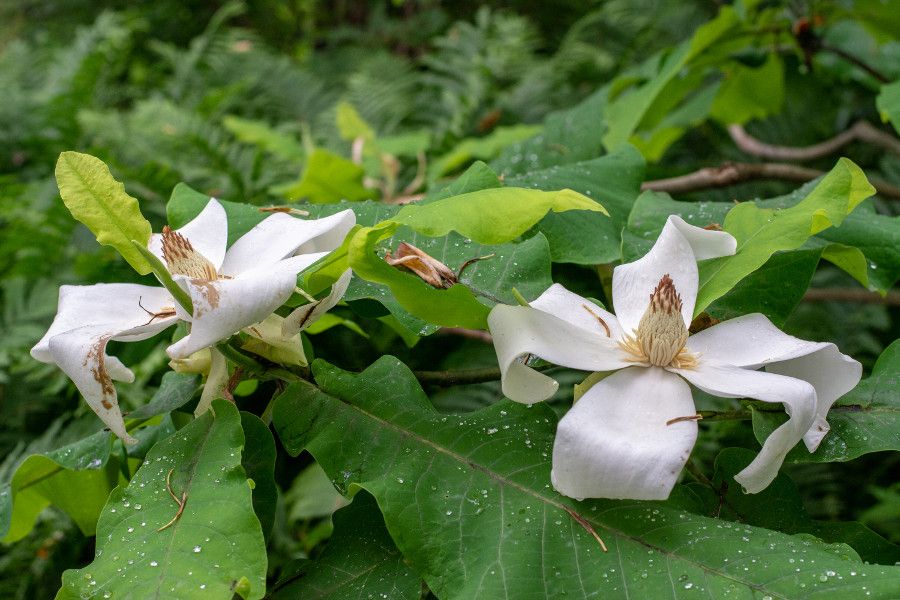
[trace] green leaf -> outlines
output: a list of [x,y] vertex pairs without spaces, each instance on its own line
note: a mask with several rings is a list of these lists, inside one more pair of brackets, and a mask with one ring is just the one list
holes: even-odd
[[708,509],[726,519],[791,534],[806,533],[816,536],[826,542],[848,544],[858,552],[864,561],[890,565],[900,562],[900,547],[892,544],[867,527],[857,522],[818,521],[811,519],[807,513],[796,484],[786,475],[782,473],[762,492],[750,495],[743,493],[732,478],[755,458],[756,452],[741,448],[727,448],[720,452],[715,461],[715,474],[712,480],[714,488],[722,491],[720,496],[710,498]]
[[64,203],[74,217],[90,229],[100,244],[114,247],[141,276],[150,273],[150,266],[139,252],[131,244],[132,239],[146,246],[152,233],[151,225],[142,214],[137,200],[125,192],[124,185],[114,179],[107,166],[99,159],[91,155],[68,151],[60,154],[55,170],[57,183]]
[[700,285],[694,314],[699,314],[714,301],[729,291],[742,279],[763,265],[777,251],[798,249],[812,236],[831,226],[839,226],[847,215],[864,199],[874,194],[875,190],[868,182],[862,170],[849,160],[841,158],[838,163],[815,187],[804,200],[790,208],[780,210],[761,208],[750,202],[738,204],[726,216],[723,226],[724,230],[732,234],[737,239],[737,251],[734,256],[718,258],[703,262],[700,267]]
[[[841,462],[851,460],[865,454],[887,450],[900,450],[900,396],[896,393],[900,386],[900,341],[894,341],[881,355],[876,363],[870,376],[859,383],[856,388],[839,399],[828,413],[827,419],[831,427],[815,453],[809,453],[804,445],[800,444],[789,453],[786,460],[790,462]],[[761,442],[777,427],[786,420],[786,416],[765,411],[753,410],[753,427],[756,437]]]
[[270,596],[273,600],[344,600],[350,598],[388,598],[392,600],[419,600],[421,593],[420,579],[406,564],[402,555],[391,540],[374,498],[365,492],[356,493],[352,504],[334,513],[334,533],[324,551],[315,560],[303,564],[297,572],[279,582]]
[[[240,416],[232,403],[216,400],[213,408],[172,436],[155,445],[127,487],[120,487],[112,492],[97,525],[97,553],[92,563],[81,569],[65,571],[58,600],[95,597],[107,592],[113,597],[231,598],[235,586],[246,576],[251,587],[250,599],[260,598],[264,595],[267,560],[263,535],[252,507],[251,490],[240,462],[244,441]],[[179,508],[168,492],[166,480],[170,471],[172,493],[186,498],[183,513],[173,520]]]
[[507,147],[532,137],[541,131],[543,127],[531,125],[517,125],[497,128],[488,135],[480,138],[468,138],[461,141],[449,152],[439,157],[430,165],[428,172],[430,181],[454,172],[476,159],[485,160],[492,159]]
[[349,501],[336,491],[327,475],[317,463],[313,463],[297,476],[285,496],[285,502],[290,508],[288,518],[292,522],[331,516],[338,509],[347,505]]
[[706,309],[711,316],[721,321],[752,313],[761,313],[768,317],[776,326],[781,327],[801,301],[810,284],[822,255],[822,248],[804,248],[793,251],[776,253],[764,264],[739,282],[727,293],[718,299]]
[[548,238],[553,262],[568,262],[580,264],[601,264],[621,259],[621,232],[639,194],[644,174],[644,159],[632,146],[625,146],[614,153],[592,160],[564,166],[552,167],[507,179],[507,185],[545,190],[552,190],[567,187],[598,201],[609,211],[609,219],[590,211],[549,212],[535,227]]
[[757,68],[748,67],[736,61],[725,73],[725,81],[720,88],[711,108],[711,116],[724,125],[742,124],[755,119],[761,119],[780,111],[784,102],[784,72],[783,63],[779,55],[774,53],[769,55],[765,63]]
[[300,181],[273,189],[273,193],[290,201],[307,201],[313,203],[333,203],[341,200],[356,201],[373,198],[376,194],[374,190],[367,189],[363,184],[364,171],[362,167],[338,155],[322,149],[316,149],[308,158]]
[[607,211],[595,201],[569,189],[550,192],[531,189],[505,187],[480,190],[435,201],[425,205],[407,205],[399,211],[392,221],[406,225],[421,233],[437,238],[454,231],[483,244],[501,244],[513,240],[524,233],[550,211],[559,212],[574,210],[588,210],[608,215]]
[[[454,232],[439,238],[420,235],[404,226],[393,233],[392,237],[381,241],[381,230],[373,227],[366,236],[353,237],[349,255],[350,265],[361,279],[355,279],[344,298],[349,301],[370,298],[381,302],[407,327],[419,335],[428,335],[435,329],[427,324],[485,329],[487,313],[497,300],[506,303],[515,303],[511,289],[515,287],[532,300],[552,284],[550,273],[550,253],[546,238],[539,234],[523,242],[497,245],[481,245]],[[494,255],[470,264],[462,273],[460,283],[447,290],[434,288],[412,273],[387,264],[378,248],[393,249],[402,241],[412,244],[456,271],[468,260],[484,256]]]
[[603,87],[573,108],[552,113],[545,119],[543,130],[528,140],[508,146],[491,165],[498,173],[506,176],[526,173],[557,165],[570,164],[593,159],[604,153],[601,138],[606,126],[602,115],[606,104],[607,89]]
[[[178,183],[173,190],[166,208],[169,225],[174,229],[181,228],[201,213],[211,199],[208,195],[196,191],[183,183]],[[261,211],[256,207],[249,204],[217,200],[224,208],[228,223],[228,242],[229,246],[269,215]]]
[[346,101],[340,101],[336,107],[336,122],[341,138],[347,141],[352,141],[358,138],[362,138],[367,142],[372,142],[375,138],[375,133],[371,126],[364,120],[352,104]]
[[3,544],[18,541],[31,531],[39,514],[50,505],[55,506],[71,517],[85,535],[93,535],[101,510],[110,492],[118,482],[118,462],[110,460],[110,432],[101,431],[93,435],[48,453],[28,456],[17,468],[9,484],[0,486],[0,533]]
[[[556,416],[545,403],[527,407],[506,401],[465,415],[437,414],[406,365],[386,356],[361,374],[347,373],[318,360],[312,367],[321,390],[305,382],[293,384],[277,399],[272,419],[285,447],[293,456],[305,448],[316,458],[341,491],[360,486],[376,498],[393,541],[438,598],[442,599],[592,597],[601,589],[604,598],[660,598],[693,594],[715,597],[855,597],[867,591],[882,599],[900,594],[900,568],[862,565],[849,550],[838,554],[823,544],[753,527],[694,515],[661,503],[625,501],[577,502],[554,493],[550,485],[550,461]],[[605,541],[610,551],[604,553],[588,527]]]
[[876,105],[884,122],[890,121],[896,131],[900,132],[900,80],[891,83],[883,85],[879,94],[876,99]]
[[223,126],[242,142],[253,145],[274,156],[290,161],[298,162],[302,160],[305,155],[303,147],[293,136],[281,132],[271,127],[263,121],[252,120],[230,115],[223,119]]
[[733,29],[738,23],[737,15],[731,7],[727,6],[721,9],[717,17],[699,28],[691,40],[682,44],[673,52],[662,60],[657,75],[631,93],[624,93],[608,104],[604,117],[609,126],[603,137],[603,144],[609,150],[613,150],[627,143],[653,104],[666,88],[692,59],[698,56]]
[[278,494],[274,471],[277,453],[273,436],[268,426],[258,417],[243,410],[240,414],[245,443],[240,463],[249,478],[253,481],[252,501],[254,511],[260,522],[261,529],[267,540],[274,524]]
[[170,371],[163,374],[160,386],[149,402],[126,415],[127,419],[146,419],[176,410],[191,400],[198,387],[198,376],[191,374],[184,374]]

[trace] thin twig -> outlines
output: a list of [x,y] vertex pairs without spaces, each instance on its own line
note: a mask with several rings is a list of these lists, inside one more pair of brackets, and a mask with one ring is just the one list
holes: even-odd
[[[709,167],[681,176],[643,182],[641,190],[661,191],[676,194],[714,188],[726,187],[742,182],[762,179],[807,182],[824,175],[823,171],[784,163],[726,163],[718,167]],[[881,196],[900,200],[900,188],[870,177],[870,182]]]
[[499,368],[485,368],[481,369],[455,370],[433,371],[415,371],[414,374],[419,382],[425,384],[436,384],[442,386],[450,386],[497,381],[501,379],[501,373]]
[[859,68],[865,71],[881,83],[889,83],[890,79],[879,71],[859,58],[838,47],[823,43],[820,41],[818,45],[818,50],[832,53],[855,65]]
[[767,159],[775,160],[804,161],[817,159],[833,154],[846,145],[854,141],[862,141],[879,147],[896,154],[900,154],[900,139],[875,127],[865,120],[860,120],[848,129],[827,140],[814,145],[798,147],[768,144],[749,134],[741,124],[733,124],[728,126],[728,133],[739,149],[748,154]]
[[563,506],[564,510],[589,533],[593,536],[600,546],[603,552],[609,552],[605,544],[593,527],[588,521],[574,510],[564,505]]
[[180,517],[183,513],[187,498],[187,492],[183,491],[180,499],[176,496],[171,487],[171,476],[174,470],[174,467],[167,473],[166,480],[166,489],[178,506],[178,510],[172,519],[167,523],[158,529],[157,532],[161,532],[174,524]]
[[810,302],[847,302],[873,304],[882,304],[892,306],[900,306],[900,292],[891,291],[883,296],[880,294],[863,289],[851,288],[826,288],[818,289],[814,288],[809,290],[804,294],[803,301]]
[[479,330],[455,327],[445,327],[440,329],[438,333],[444,335],[453,335],[478,341],[489,344],[493,344],[493,338],[490,332]]

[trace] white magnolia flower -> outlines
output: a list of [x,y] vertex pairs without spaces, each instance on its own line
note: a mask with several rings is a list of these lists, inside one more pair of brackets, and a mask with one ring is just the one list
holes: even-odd
[[615,371],[591,387],[559,422],[553,452],[552,483],[559,492],[574,498],[666,499],[695,444],[698,428],[695,408],[688,383],[718,397],[745,398],[783,404],[790,419],[770,434],[755,460],[735,477],[748,493],[758,493],[772,482],[788,452],[802,439],[812,453],[830,428],[825,416],[835,400],[853,388],[861,378],[861,364],[838,351],[834,344],[804,341],[780,332],[763,314],[752,314],[724,322],[688,337],[698,289],[697,261],[735,253],[736,240],[728,233],[697,228],[671,215],[653,248],[639,260],[616,267],[611,288],[616,316],[556,284],[528,306],[496,306],[488,317],[501,369],[503,393],[511,399],[528,404],[547,399],[557,390],[557,382],[528,367],[520,358],[533,354],[555,364],[595,372]]
[[148,244],[148,249],[163,261],[175,281],[191,298],[194,313],[188,314],[165,288],[133,284],[101,284],[86,286],[64,286],[60,288],[58,312],[49,330],[30,352],[36,360],[56,364],[71,378],[89,405],[114,433],[125,441],[134,441],[125,429],[113,380],[132,382],[134,374],[116,358],[105,354],[108,341],[139,341],[155,335],[181,319],[191,323],[190,333],[169,347],[166,352],[174,359],[183,359],[195,352],[225,339],[243,328],[262,321],[289,298],[295,288],[298,273],[338,246],[355,223],[355,215],[350,209],[319,220],[301,220],[283,213],[276,213],[262,221],[227,249],[227,217],[221,204],[213,199],[196,218],[177,231],[164,228],[163,234],[154,234]]

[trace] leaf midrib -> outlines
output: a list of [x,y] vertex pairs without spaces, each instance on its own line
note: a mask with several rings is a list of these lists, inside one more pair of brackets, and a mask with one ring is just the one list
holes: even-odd
[[[561,511],[568,513],[563,503],[543,495],[507,478],[501,474],[475,462],[416,433],[377,416],[346,400],[326,393],[328,397],[336,400],[374,421],[450,457],[454,460],[482,472],[499,483],[515,489]],[[789,598],[766,589],[763,585],[747,582],[711,567],[666,550],[636,536],[633,536],[595,520],[586,515],[576,511],[579,516],[589,523],[613,534],[617,539],[624,538],[635,542],[659,553],[664,556],[688,563],[704,571],[755,590],[771,594],[782,600],[789,600]]]

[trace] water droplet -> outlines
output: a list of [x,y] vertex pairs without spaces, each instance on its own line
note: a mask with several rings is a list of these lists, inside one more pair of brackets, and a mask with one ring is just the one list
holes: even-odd
[[158,566],[158,562],[156,561],[150,561],[150,563],[149,563],[151,567],[156,567]]
[[200,547],[202,546],[196,545],[198,546],[194,546],[193,551],[195,553],[200,553],[202,548]]

